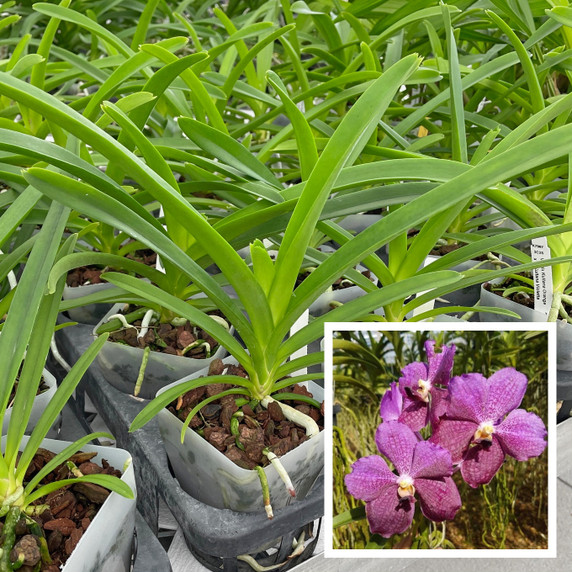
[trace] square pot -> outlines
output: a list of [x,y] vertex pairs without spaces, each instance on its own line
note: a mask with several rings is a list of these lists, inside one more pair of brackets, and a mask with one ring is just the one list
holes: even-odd
[[[62,572],[124,572],[131,570],[131,561],[136,509],[136,499],[128,499],[113,491],[104,503],[77,545],[75,549],[63,568]],[[82,451],[95,451],[99,454],[94,458],[94,462],[100,462],[103,457],[113,466],[123,472],[122,478],[136,494],[135,477],[130,455],[126,450],[84,444]],[[58,454],[71,443],[46,438],[41,446]],[[27,437],[24,437],[23,444],[27,443]],[[5,436],[2,442],[4,447]]]
[[[181,431],[184,423],[166,409],[162,409],[157,416],[162,437],[176,477],[184,490],[199,501],[218,508],[226,508],[241,512],[250,512],[263,511],[262,491],[257,471],[244,469],[234,463],[194,431],[190,429],[185,430],[184,442],[181,444]],[[323,467],[324,439],[322,430],[320,434],[306,441],[280,458],[293,483],[297,499],[303,499],[312,487]],[[268,465],[264,470],[268,480],[271,502],[274,509],[282,508],[291,502],[296,502],[289,494],[285,486],[272,465]],[[169,388],[189,380],[208,375],[208,368],[184,378],[159,391],[158,396]],[[319,402],[323,400],[323,389],[312,382],[305,384]],[[228,364],[238,362],[230,357],[222,361]]]
[[[216,358],[224,358],[227,354],[226,349],[219,345],[216,351],[209,359],[199,359],[156,352],[150,352],[144,378],[139,397],[146,399],[152,399],[158,390],[180,378],[189,375],[206,367]],[[117,343],[106,341],[96,358],[96,361],[100,367],[105,378],[109,383],[124,393],[133,394],[143,356],[143,349]],[[118,312],[125,305],[116,303],[94,329],[94,335],[98,327],[105,322],[108,317]]]

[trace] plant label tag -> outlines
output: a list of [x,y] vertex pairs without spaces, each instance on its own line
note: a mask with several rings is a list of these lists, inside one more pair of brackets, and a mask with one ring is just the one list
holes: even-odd
[[[552,284],[552,266],[546,266],[537,268],[533,270],[534,289],[534,309],[548,315],[552,304],[553,291]],[[531,256],[533,261],[538,261],[547,260],[551,258],[550,250],[548,246],[546,237],[531,239]]]

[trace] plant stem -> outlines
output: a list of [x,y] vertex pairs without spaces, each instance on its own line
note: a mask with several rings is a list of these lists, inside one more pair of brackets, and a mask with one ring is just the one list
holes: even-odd
[[3,531],[4,541],[2,547],[2,553],[0,557],[0,572],[12,572],[12,564],[10,558],[10,554],[15,542],[16,536],[15,527],[20,518],[21,510],[17,507],[11,507],[9,510],[4,523]]
[[560,290],[556,290],[553,294],[552,304],[548,315],[547,322],[555,322],[558,317],[561,303],[562,299],[562,293]]

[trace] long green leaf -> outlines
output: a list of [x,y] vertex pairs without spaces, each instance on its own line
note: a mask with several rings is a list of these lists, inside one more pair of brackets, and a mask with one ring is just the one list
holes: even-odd
[[276,272],[269,300],[273,315],[277,321],[281,318],[289,302],[284,293],[293,289],[300,265],[321,211],[336,180],[344,166],[351,165],[366,143],[381,117],[391,102],[396,92],[403,83],[419,65],[419,59],[413,55],[405,58],[393,66],[374,82],[350,110],[342,121],[317,162],[305,186],[305,190],[300,197],[282,241],[276,262]]

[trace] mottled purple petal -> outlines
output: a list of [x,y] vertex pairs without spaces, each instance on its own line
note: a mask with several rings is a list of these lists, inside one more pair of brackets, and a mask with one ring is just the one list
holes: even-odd
[[455,345],[448,346],[444,345],[441,349],[441,353],[437,354],[434,352],[435,341],[430,340],[425,343],[425,348],[428,360],[428,364],[429,378],[433,384],[447,385],[449,383],[456,349]]
[[518,407],[522,401],[527,387],[527,377],[513,368],[503,368],[492,375],[488,380],[489,388],[488,393],[487,404],[485,410],[485,418],[495,421],[503,417],[508,413]]
[[450,404],[448,410],[448,417],[458,419],[473,421],[479,424],[487,419],[484,418],[488,387],[486,378],[477,372],[454,377],[450,382],[449,386]]
[[451,476],[453,469],[451,456],[450,452],[438,445],[427,441],[422,441],[417,443],[413,455],[413,459],[411,469],[409,475],[414,479],[422,478],[429,479],[439,479],[446,476]]
[[547,444],[545,440],[547,433],[545,426],[541,418],[532,412],[528,412],[522,409],[518,409],[511,412],[505,419],[496,429],[495,433],[506,454],[510,455],[520,461],[525,461],[533,457],[539,456],[544,450]]
[[403,403],[402,412],[398,419],[398,421],[405,424],[414,431],[419,431],[428,424],[428,414],[429,408],[426,402],[416,399],[412,399],[408,397],[403,397]]
[[387,422],[397,420],[402,411],[403,403],[403,397],[399,390],[396,382],[393,382],[388,390],[383,395],[380,406],[380,415],[383,421]]
[[480,485],[489,483],[500,468],[505,458],[505,454],[497,438],[493,435],[492,442],[484,442],[477,444],[470,448],[461,465],[461,473],[463,478],[471,487],[476,488]]
[[451,477],[446,477],[442,480],[420,479],[416,479],[415,482],[416,491],[419,498],[421,511],[428,519],[438,522],[445,520],[452,520],[460,508],[462,504],[459,492],[455,483]]
[[420,362],[414,362],[405,366],[401,371],[401,376],[399,380],[399,388],[403,396],[407,396],[412,397],[416,395],[419,388],[419,380],[423,380],[425,381],[429,379],[429,374],[427,364]]
[[449,389],[433,388],[431,392],[431,402],[429,414],[429,420],[434,428],[441,418],[447,413],[450,402]]
[[393,484],[396,488],[396,481],[397,477],[389,468],[385,460],[376,455],[359,458],[352,466],[352,472],[344,476],[345,484],[348,491],[351,495],[358,499],[366,501],[370,501],[376,498],[380,493],[383,487],[389,484]]
[[472,421],[452,420],[445,417],[440,422],[434,429],[429,441],[447,449],[450,453],[454,464],[460,462],[473,437],[478,425]]
[[408,529],[412,522],[415,508],[415,499],[411,498],[406,498],[400,499],[397,492],[397,486],[386,486],[382,490],[380,495],[373,501],[366,503],[366,514],[371,533],[376,533],[386,538],[403,532]]
[[413,431],[405,425],[396,421],[379,424],[376,434],[376,443],[380,452],[388,457],[393,464],[400,475],[409,473],[413,456],[413,452],[418,440]]

